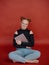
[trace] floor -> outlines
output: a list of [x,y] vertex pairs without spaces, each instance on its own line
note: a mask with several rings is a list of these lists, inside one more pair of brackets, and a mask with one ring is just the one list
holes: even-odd
[[[13,63],[10,59],[9,61],[8,54],[9,52],[15,50],[15,48],[11,45],[0,45],[0,65],[17,65],[15,64],[20,65],[24,64],[22,63]],[[36,49],[41,51],[41,57],[39,59],[40,62],[37,64],[32,63],[34,64],[32,64],[28,63],[30,64],[26,63],[23,65],[49,65],[49,45],[35,45],[33,49]]]

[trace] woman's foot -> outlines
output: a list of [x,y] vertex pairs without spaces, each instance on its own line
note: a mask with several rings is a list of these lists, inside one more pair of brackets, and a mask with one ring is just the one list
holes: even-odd
[[[39,63],[39,60],[26,60],[26,63]],[[14,61],[13,59],[13,63],[16,63],[15,59]]]
[[14,63],[17,61],[13,60],[13,64]]
[[28,60],[25,62],[30,63],[39,63],[39,60]]

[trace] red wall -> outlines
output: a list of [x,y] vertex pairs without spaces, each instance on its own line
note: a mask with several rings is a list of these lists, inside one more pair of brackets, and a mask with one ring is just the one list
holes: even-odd
[[13,40],[12,42],[14,32],[18,29],[20,28],[20,19],[18,19],[22,16],[26,17],[31,18],[32,22],[30,23],[29,27],[34,33],[35,39],[35,43],[40,44],[48,44],[49,42],[49,0],[0,0],[0,44],[4,44],[2,45],[11,43],[12,45]]

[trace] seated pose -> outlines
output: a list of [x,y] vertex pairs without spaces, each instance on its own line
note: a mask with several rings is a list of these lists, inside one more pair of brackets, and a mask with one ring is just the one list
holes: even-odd
[[[16,50],[9,53],[8,55],[9,59],[13,61],[15,64],[15,62],[28,63],[39,63],[38,57],[39,59],[41,55],[41,52],[37,50],[32,49],[32,48],[34,45],[34,34],[31,29],[30,31],[28,28],[28,26],[31,21],[31,20],[27,18],[22,17],[20,18],[21,22],[21,26],[20,29],[17,30],[14,34],[13,42],[15,42],[13,44],[16,49]],[[28,41],[29,42],[23,42],[19,40],[15,40],[15,36],[16,37],[21,34],[23,33],[24,34]]]

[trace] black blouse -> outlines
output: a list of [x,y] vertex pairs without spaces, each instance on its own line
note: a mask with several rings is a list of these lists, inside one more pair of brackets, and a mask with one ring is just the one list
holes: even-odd
[[[16,31],[18,32],[18,34],[14,34],[13,43],[14,47],[19,48],[26,48],[26,46],[30,47],[34,46],[34,34],[30,34],[30,30],[26,29],[25,30],[21,29],[20,29]],[[22,44],[20,45],[17,44],[15,40],[15,37],[23,33],[28,40],[28,42],[22,42]]]

